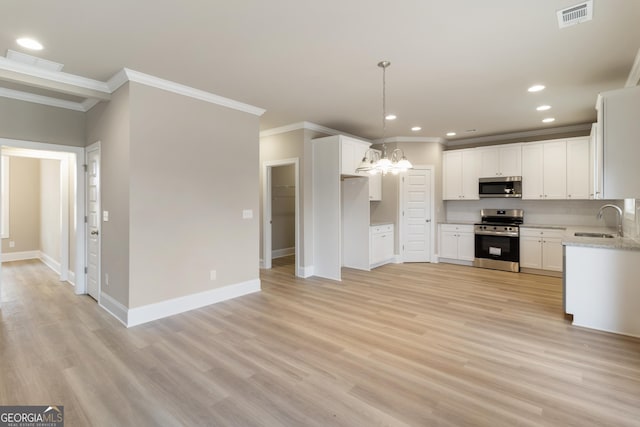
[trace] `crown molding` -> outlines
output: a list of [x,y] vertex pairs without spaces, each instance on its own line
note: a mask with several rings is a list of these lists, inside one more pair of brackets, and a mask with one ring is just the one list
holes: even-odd
[[495,142],[515,139],[550,135],[573,132],[586,131],[590,131],[592,123],[583,123],[581,124],[558,127],[508,133],[496,135],[490,135],[464,139],[448,140],[444,143],[448,146],[452,146],[472,144],[488,142]]
[[626,88],[633,87],[637,86],[640,81],[640,48],[637,53],[626,83],[625,86]]
[[251,114],[258,116],[262,116],[266,110],[244,103],[220,96],[198,89],[126,68],[119,71],[106,82],[99,81],[58,71],[52,71],[0,57],[0,79],[34,87],[38,87],[61,93],[65,93],[86,98],[84,102],[80,103],[43,96],[15,90],[3,89],[0,96],[67,109],[86,112],[102,100],[111,100],[111,94],[125,83],[131,81],[145,85]]
[[85,112],[87,111],[82,103],[71,101],[35,94],[28,92],[14,90],[6,88],[0,88],[0,97],[1,97],[39,104],[48,106],[62,108],[76,111]]
[[[198,89],[171,81],[163,79],[133,70],[125,68],[124,71],[129,82],[130,81],[178,94],[196,99],[258,116],[262,116],[266,110],[247,104],[217,95]],[[120,77],[114,81],[119,82]]]
[[118,89],[123,85],[129,81],[125,67],[111,77],[106,83],[106,84],[112,94],[114,92]]
[[106,83],[100,81],[58,71],[52,71],[44,69],[31,65],[9,60],[0,56],[0,78],[6,80],[14,82],[43,88],[82,97],[90,97],[109,101],[111,93]]
[[371,143],[371,141],[365,138],[320,125],[311,122],[304,121],[269,129],[260,132],[259,136],[262,138],[299,130],[307,130],[319,132],[326,134],[330,136],[341,135]]
[[385,138],[384,140],[380,139],[373,142],[377,144],[386,143],[398,143],[402,142],[421,143],[437,143],[444,144],[446,139],[439,137],[406,137],[401,136],[397,137],[393,137]]

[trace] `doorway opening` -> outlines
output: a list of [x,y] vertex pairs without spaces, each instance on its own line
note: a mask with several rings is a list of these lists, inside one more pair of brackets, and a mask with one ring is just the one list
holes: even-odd
[[[3,226],[3,237],[0,255],[3,261],[14,261],[24,259],[39,259],[58,274],[60,281],[67,281],[74,285],[75,294],[85,294],[84,259],[84,185],[83,172],[84,148],[0,138],[0,152],[4,159],[0,166],[3,188],[1,200],[0,219]],[[14,193],[24,197],[29,188],[38,192],[22,198],[10,197]],[[21,173],[26,174],[30,183],[18,178]],[[0,263],[0,293],[2,285]],[[23,193],[19,185],[26,186]]]
[[274,263],[280,265],[291,262],[294,266],[294,274],[300,277],[301,267],[299,236],[299,158],[274,161],[264,162],[263,167],[263,234],[262,261],[264,269],[270,269]]

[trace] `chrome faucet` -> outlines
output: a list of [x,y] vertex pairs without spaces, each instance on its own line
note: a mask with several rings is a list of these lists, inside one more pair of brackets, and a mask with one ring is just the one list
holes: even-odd
[[600,220],[602,219],[604,209],[607,208],[611,208],[615,209],[618,215],[617,216],[617,220],[618,236],[623,238],[622,217],[623,213],[621,208],[619,206],[612,204],[604,204],[600,209],[597,215],[597,219]]

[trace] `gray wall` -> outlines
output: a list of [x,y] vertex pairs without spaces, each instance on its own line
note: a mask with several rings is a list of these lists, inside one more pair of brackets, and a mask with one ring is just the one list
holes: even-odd
[[[87,113],[87,144],[101,141],[101,189],[102,209],[110,211],[110,222],[102,222],[102,292],[107,294],[125,306],[129,306],[129,148],[130,144],[129,85],[125,84],[114,93],[110,102],[98,104]],[[104,273],[109,273],[109,286],[104,281]]]
[[[259,117],[135,83],[130,83],[131,138],[130,143],[130,258],[129,307],[133,308],[259,278],[259,201]],[[254,219],[242,219],[243,209],[252,209]],[[217,270],[217,280],[210,281],[210,270]]]
[[[17,157],[9,157],[10,166],[9,189],[9,239],[2,239],[2,253],[36,251],[40,249],[40,160],[31,158]],[[15,248],[8,247],[10,240],[15,242]]]
[[76,146],[85,146],[85,113],[5,98],[0,98],[0,137],[12,139]]

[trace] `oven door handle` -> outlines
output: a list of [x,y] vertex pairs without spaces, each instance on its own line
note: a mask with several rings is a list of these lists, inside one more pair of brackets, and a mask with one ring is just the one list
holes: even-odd
[[475,235],[497,236],[518,237],[519,237],[519,233],[518,232],[508,231],[503,232],[497,231],[475,231]]

